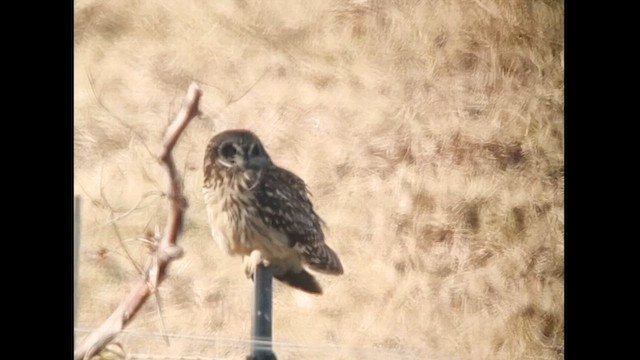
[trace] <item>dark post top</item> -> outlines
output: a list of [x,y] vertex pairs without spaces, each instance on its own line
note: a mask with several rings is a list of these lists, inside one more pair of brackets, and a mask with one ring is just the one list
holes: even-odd
[[260,265],[256,269],[254,276],[254,297],[252,313],[252,326],[251,330],[252,334],[251,353],[246,360],[276,360],[276,357],[272,350],[272,286],[273,280],[271,268]]

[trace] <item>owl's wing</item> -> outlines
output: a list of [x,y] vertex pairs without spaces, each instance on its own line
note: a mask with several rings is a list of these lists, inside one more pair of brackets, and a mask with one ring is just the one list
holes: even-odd
[[303,245],[319,242],[324,242],[324,236],[322,230],[322,220],[315,212],[308,196],[308,191],[305,182],[290,171],[280,168],[265,169],[260,182],[254,189],[254,194],[258,203],[259,214],[265,224],[286,234],[289,240],[289,246],[293,247],[297,244]]
[[288,170],[273,166],[265,170],[261,177],[260,182],[253,191],[258,203],[258,212],[263,222],[270,227],[283,233],[287,236],[289,247],[296,249],[305,259],[311,268],[323,272],[335,274],[343,271],[340,261],[334,251],[325,244],[321,218],[316,214],[310,201],[307,187],[303,180]]

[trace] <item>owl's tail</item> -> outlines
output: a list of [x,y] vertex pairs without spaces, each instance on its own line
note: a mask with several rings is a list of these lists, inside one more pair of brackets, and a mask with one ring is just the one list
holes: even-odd
[[290,270],[282,274],[278,274],[274,273],[274,277],[279,280],[293,287],[304,291],[309,293],[316,294],[322,294],[322,288],[313,276],[303,268],[301,272],[295,272],[294,270]]
[[305,261],[312,270],[317,271],[321,273],[333,275],[340,275],[344,273],[343,267],[337,254],[325,243],[319,243],[306,247],[304,252],[302,254],[306,261]]

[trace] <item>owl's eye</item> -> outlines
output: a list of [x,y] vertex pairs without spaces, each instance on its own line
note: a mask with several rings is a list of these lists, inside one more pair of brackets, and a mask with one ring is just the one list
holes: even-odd
[[261,155],[261,151],[259,146],[255,144],[251,151],[250,155],[253,157],[256,157]]
[[225,144],[221,149],[221,153],[225,158],[229,158],[233,157],[236,153],[236,148],[232,145],[234,144]]

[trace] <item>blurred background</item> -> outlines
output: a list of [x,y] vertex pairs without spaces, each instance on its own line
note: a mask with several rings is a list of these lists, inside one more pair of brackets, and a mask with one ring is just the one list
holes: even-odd
[[[275,162],[302,177],[309,186],[317,213],[327,222],[326,241],[340,255],[346,272],[340,277],[317,275],[325,294],[314,297],[274,282],[274,352],[281,359],[564,359],[564,2],[543,0],[340,1],[336,0],[112,1],[75,0],[74,5],[74,193],[82,198],[76,342],[107,318],[140,276],[127,252],[139,267],[146,268],[151,254],[145,235],[164,224],[166,213],[164,174],[155,159],[164,129],[175,116],[191,80],[202,87],[201,116],[192,121],[173,151],[189,204],[184,232],[179,240],[186,254],[170,266],[168,279],[160,286],[161,313],[152,297],[118,340],[130,358],[186,358],[243,359],[248,353],[252,283],[244,277],[240,259],[223,255],[210,236],[202,194],[202,163],[207,142],[217,132],[233,128],[248,128],[260,137]],[[168,334],[170,346],[159,335]]]

